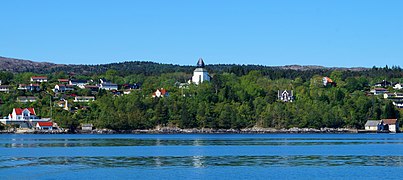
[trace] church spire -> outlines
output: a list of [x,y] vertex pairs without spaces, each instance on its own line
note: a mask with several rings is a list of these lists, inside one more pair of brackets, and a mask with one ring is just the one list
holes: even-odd
[[205,66],[204,62],[202,58],[199,58],[198,62],[197,63],[197,67],[200,68],[204,68]]

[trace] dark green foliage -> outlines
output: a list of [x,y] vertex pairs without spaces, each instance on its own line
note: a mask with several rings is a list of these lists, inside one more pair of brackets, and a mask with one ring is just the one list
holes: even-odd
[[[391,118],[400,118],[400,113],[389,101],[376,96],[368,96],[365,92],[369,91],[369,85],[384,79],[389,79],[394,82],[400,81],[403,73],[400,68],[375,68],[358,71],[323,69],[294,70],[252,65],[211,65],[207,66],[213,77],[211,82],[206,82],[199,85],[191,85],[187,88],[179,89],[174,83],[179,82],[185,82],[189,78],[194,67],[188,66],[166,65],[148,62],[126,62],[103,65],[83,65],[66,68],[62,66],[54,68],[40,75],[48,75],[50,83],[41,83],[42,91],[34,93],[15,90],[9,93],[1,93],[0,97],[4,103],[0,107],[0,116],[6,116],[15,107],[35,107],[40,116],[49,117],[52,113],[52,118],[61,126],[67,128],[75,128],[81,123],[92,123],[98,128],[104,128],[120,130],[139,129],[150,129],[159,126],[167,126],[185,128],[231,128],[235,129],[250,128],[255,126],[277,128],[305,127],[316,128],[329,127],[336,128],[345,127],[362,128],[366,121],[370,119]],[[141,89],[124,96],[114,96],[111,92],[103,90],[94,93],[89,90],[79,89],[69,93],[60,94],[51,99],[53,103],[62,98],[66,98],[73,107],[72,111],[65,111],[58,107],[53,107],[53,111],[50,110],[50,95],[54,95],[51,90],[57,82],[57,78],[68,78],[70,72],[75,72],[74,77],[78,79],[91,79],[106,78],[117,84],[130,83],[142,83]],[[4,82],[15,86],[19,83],[28,83],[29,77],[36,74],[30,72],[26,73],[13,74],[6,72],[0,72],[0,77]],[[295,101],[291,103],[285,103],[277,100],[277,91],[286,89],[294,91]],[[95,93],[96,101],[89,103],[72,103],[73,97],[68,94],[74,94],[88,96]],[[17,96],[26,96],[33,95],[39,98],[37,102],[29,104],[19,104],[15,102]],[[163,88],[169,90],[170,96],[162,98],[152,98],[151,94],[158,88]],[[329,76],[337,83],[337,87],[328,86],[323,88],[322,76]]]

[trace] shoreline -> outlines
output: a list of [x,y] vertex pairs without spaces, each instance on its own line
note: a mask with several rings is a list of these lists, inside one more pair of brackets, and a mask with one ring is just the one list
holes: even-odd
[[165,127],[163,128],[152,129],[144,130],[117,130],[105,129],[83,130],[79,130],[72,132],[65,130],[31,130],[27,131],[11,130],[4,130],[0,131],[0,134],[347,134],[370,133],[376,133],[376,131],[368,131],[355,129],[345,128],[323,128],[319,129],[309,128],[295,128],[285,129],[263,128],[256,128],[234,129],[212,129],[208,128],[198,129],[191,129],[171,128]]

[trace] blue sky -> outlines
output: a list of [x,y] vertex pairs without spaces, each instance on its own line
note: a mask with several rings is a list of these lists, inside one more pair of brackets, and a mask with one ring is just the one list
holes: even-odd
[[99,64],[129,60],[147,60],[156,62],[186,65],[194,65],[199,57],[203,57],[207,64],[257,64],[273,66],[291,64],[333,66],[341,67],[362,66],[366,67],[392,65],[403,66],[403,1],[399,0],[276,0],[255,1],[219,0],[173,0],[133,1],[69,0],[64,1],[44,0],[29,1],[1,0],[0,5],[0,56],[68,64]]

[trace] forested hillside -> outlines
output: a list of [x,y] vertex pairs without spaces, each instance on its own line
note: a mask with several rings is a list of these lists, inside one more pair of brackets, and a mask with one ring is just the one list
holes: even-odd
[[[199,85],[192,84],[184,88],[179,88],[179,83],[186,82],[192,76],[193,66],[184,66],[160,64],[149,62],[125,62],[101,65],[57,65],[25,72],[0,71],[0,78],[1,82],[12,87],[10,93],[0,93],[1,102],[0,109],[0,116],[7,116],[14,107],[34,107],[39,115],[45,117],[51,117],[61,126],[67,128],[73,128],[78,126],[82,123],[93,123],[97,128],[120,129],[147,129],[159,126],[167,126],[185,128],[208,128],[237,129],[249,127],[271,127],[276,128],[309,127],[317,128],[326,127],[336,128],[341,127],[362,128],[368,119],[394,118],[400,118],[400,111],[389,101],[369,93],[374,83],[386,80],[393,82],[403,82],[403,72],[401,67],[360,69],[315,68],[296,68],[272,67],[253,65],[207,65],[206,67],[212,78],[211,82],[205,82]],[[120,85],[131,83],[139,83],[141,87],[126,95],[118,95],[110,91],[101,90],[94,92],[78,88],[70,92],[60,93],[55,93],[51,91],[61,78],[68,78],[94,80],[105,78]],[[49,82],[40,84],[41,92],[30,92],[18,90],[18,84],[29,83],[29,78],[35,75],[48,76]],[[277,96],[279,91],[292,90],[295,97],[294,102],[281,102]],[[73,102],[74,96],[89,96],[94,95],[96,100],[88,103]],[[28,103],[19,103],[15,101],[18,96],[36,96],[39,101]],[[152,93],[161,87],[169,91],[169,96],[161,98],[152,98]],[[322,79],[326,75],[335,81],[338,86],[323,86]],[[55,105],[61,99],[66,99],[71,106],[69,111]],[[388,87],[389,92],[400,92]]]

